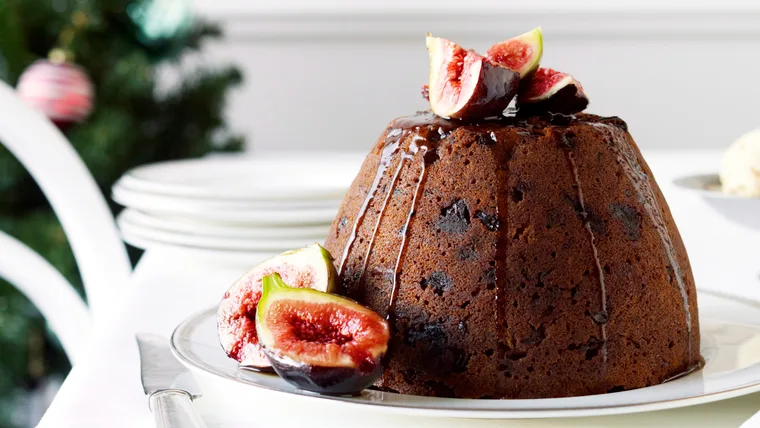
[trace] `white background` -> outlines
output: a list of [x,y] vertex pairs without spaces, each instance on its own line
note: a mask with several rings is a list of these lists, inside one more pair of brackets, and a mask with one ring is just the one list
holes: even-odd
[[491,44],[541,25],[545,36],[544,65],[571,73],[581,81],[591,99],[590,112],[620,116],[628,122],[635,138],[643,148],[718,148],[726,146],[742,133],[760,125],[760,1],[563,1],[559,0],[483,1],[305,1],[195,0],[197,15],[219,21],[228,33],[225,41],[212,44],[201,59],[206,64],[238,63],[246,74],[245,86],[234,93],[228,113],[233,127],[247,135],[253,150],[319,148],[367,150],[392,118],[427,107],[419,94],[420,85],[427,80],[428,61],[423,37],[428,30],[483,52]]

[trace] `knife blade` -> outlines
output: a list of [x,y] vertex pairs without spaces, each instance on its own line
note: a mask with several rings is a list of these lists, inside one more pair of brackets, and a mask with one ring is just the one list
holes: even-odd
[[200,396],[200,391],[191,374],[173,355],[169,347],[169,340],[159,335],[145,333],[141,333],[136,336],[140,357],[141,371],[141,378],[145,394],[149,397],[149,405],[154,417],[157,428],[205,428],[205,424],[200,417],[193,405],[192,400]]

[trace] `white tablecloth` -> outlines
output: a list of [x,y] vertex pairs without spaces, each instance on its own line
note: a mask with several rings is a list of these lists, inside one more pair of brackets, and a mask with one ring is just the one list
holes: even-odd
[[[228,286],[244,271],[244,267],[229,265],[211,265],[198,260],[179,258],[170,251],[148,251],[140,262],[121,301],[96,328],[91,348],[72,371],[40,425],[44,428],[129,427],[152,427],[152,420],[140,382],[138,353],[134,338],[135,332],[153,332],[168,336],[179,322],[196,311],[214,305]],[[676,189],[671,183],[674,177],[689,173],[716,170],[721,154],[714,151],[666,152],[650,151],[645,154],[668,200],[687,246],[699,287],[735,293],[760,300],[760,233],[726,222],[695,196]],[[499,422],[466,421],[467,426],[556,427],[653,426],[737,427],[760,408],[760,393],[721,402],[686,408],[630,415],[588,418]],[[369,426],[447,427],[462,426],[463,420],[440,420],[392,417],[358,421],[347,425],[339,425],[324,414],[321,418],[299,415],[284,402],[280,407],[259,408],[252,402],[249,409],[224,409],[217,397],[204,397],[197,400],[198,407],[211,427],[270,427],[305,426],[327,426],[331,428]]]

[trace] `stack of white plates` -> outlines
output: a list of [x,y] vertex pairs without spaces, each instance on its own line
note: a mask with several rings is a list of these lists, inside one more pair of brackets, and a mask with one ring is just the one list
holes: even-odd
[[124,240],[134,246],[144,249],[168,247],[197,255],[218,258],[252,260],[324,240],[346,191],[361,165],[362,156],[351,154],[280,154],[253,156],[218,156],[201,159],[165,162],[142,166],[129,171],[113,186],[112,197],[116,202],[126,207],[118,217],[117,221]]

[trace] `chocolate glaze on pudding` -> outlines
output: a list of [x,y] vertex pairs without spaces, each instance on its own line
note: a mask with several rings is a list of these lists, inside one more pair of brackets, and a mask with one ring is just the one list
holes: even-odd
[[522,118],[506,117],[474,123],[442,119],[427,112],[394,120],[375,145],[346,196],[325,245],[335,255],[344,293],[388,318],[393,329],[386,372],[375,386],[402,393],[473,398],[532,398],[585,395],[636,388],[659,383],[700,367],[698,316],[693,278],[684,246],[663,197],[622,120],[585,114]]

